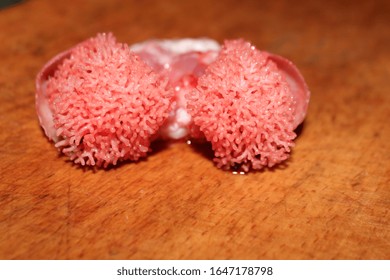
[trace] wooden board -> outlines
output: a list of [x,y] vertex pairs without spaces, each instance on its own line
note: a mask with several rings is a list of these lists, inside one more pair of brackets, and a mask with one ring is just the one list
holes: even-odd
[[[0,11],[0,258],[7,259],[390,259],[390,253],[390,29],[390,1],[232,1],[102,1],[43,1],[31,0]],[[34,106],[34,78],[43,64],[56,54],[97,33],[112,31],[120,41],[130,44],[152,38],[211,37],[221,42],[226,38],[246,38],[260,48],[285,56],[295,62],[304,75],[313,94],[307,118],[299,133],[291,159],[283,167],[245,175],[237,175],[217,169],[213,164],[207,147],[178,143],[170,145],[155,144],[153,154],[139,163],[127,163],[108,170],[93,170],[76,166],[62,157],[45,137],[38,124]]]

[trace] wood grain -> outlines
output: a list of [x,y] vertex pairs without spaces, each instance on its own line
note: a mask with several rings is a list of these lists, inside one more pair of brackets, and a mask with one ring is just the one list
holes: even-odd
[[[187,1],[43,1],[31,0],[0,11],[0,258],[7,259],[390,259],[390,253],[390,40],[390,1],[370,1],[212,1],[201,0]],[[282,55],[294,61],[303,73],[312,92],[312,97],[307,119],[301,128],[292,156],[285,166],[271,170],[243,175],[236,175],[219,170],[213,165],[208,148],[177,143],[171,145],[155,144],[153,153],[140,163],[127,163],[108,170],[84,169],[67,162],[46,139],[38,124],[34,106],[34,78],[44,63],[56,54],[97,33],[111,30],[120,40],[129,44],[151,38],[210,37],[222,42],[226,38],[243,37],[262,49]]]

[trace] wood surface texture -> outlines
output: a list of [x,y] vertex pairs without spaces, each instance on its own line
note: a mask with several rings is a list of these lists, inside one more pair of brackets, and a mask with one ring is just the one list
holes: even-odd
[[[390,1],[372,1],[208,1],[204,0],[182,1],[108,1],[104,0],[66,1],[31,0],[0,11],[0,259],[390,259]],[[312,92],[312,96],[307,118],[300,130],[291,159],[284,165],[274,169],[242,175],[237,175],[217,169],[212,162],[208,148],[201,145],[193,146],[183,143],[167,144],[157,143],[149,157],[137,163],[128,162],[107,170],[95,170],[76,166],[63,157],[45,137],[38,123],[34,106],[35,77],[42,66],[54,55],[98,33],[111,31],[121,41],[130,44],[152,38],[209,37],[222,42],[227,38],[245,38],[261,49],[287,57],[295,63],[302,72]]]

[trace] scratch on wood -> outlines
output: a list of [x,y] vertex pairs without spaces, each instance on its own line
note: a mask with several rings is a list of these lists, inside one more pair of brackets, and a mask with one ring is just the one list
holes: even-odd
[[68,182],[67,187],[68,185],[67,192],[67,205],[66,224],[66,259],[69,259],[70,241],[70,221],[71,211],[70,198],[71,200],[70,191],[70,186],[71,186]]

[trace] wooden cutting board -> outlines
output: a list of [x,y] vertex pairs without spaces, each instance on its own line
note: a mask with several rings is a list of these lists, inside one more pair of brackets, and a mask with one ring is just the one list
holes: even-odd
[[[386,1],[296,1],[195,1],[37,1],[31,0],[0,11],[0,258],[5,259],[390,259],[390,40],[390,3]],[[209,146],[155,143],[150,157],[137,163],[126,163],[108,170],[80,168],[61,156],[45,137],[38,124],[34,106],[34,78],[43,64],[56,54],[97,33],[112,31],[120,41],[130,44],[152,38],[211,37],[221,42],[226,38],[245,38],[261,49],[282,55],[295,62],[305,77],[312,93],[307,119],[299,131],[292,157],[286,164],[275,169],[241,175],[219,170],[214,166]]]

